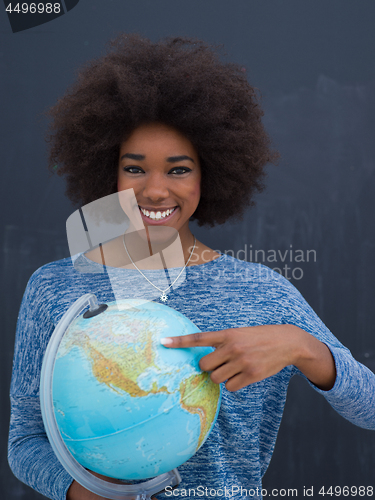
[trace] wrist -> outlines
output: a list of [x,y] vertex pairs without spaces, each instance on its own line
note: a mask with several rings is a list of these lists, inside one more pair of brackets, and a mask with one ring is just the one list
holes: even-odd
[[314,337],[310,334],[304,330],[294,325],[288,325],[292,328],[293,342],[293,357],[294,361],[293,364],[299,369],[303,368],[306,363],[314,362],[316,355],[314,348],[315,341],[320,342]]
[[67,492],[66,499],[67,500],[95,500],[101,498],[99,497],[83,487],[83,486],[74,480],[73,481]]
[[304,330],[294,325],[288,325],[291,329],[291,333],[293,345],[292,351],[293,363],[312,383],[322,390],[328,391],[333,388],[336,378],[336,369],[333,356],[328,346]]
[[286,327],[287,340],[286,347],[288,354],[289,360],[288,364],[296,366],[298,369],[302,362],[303,363],[311,357],[309,346],[309,334],[305,331],[299,327],[292,324],[288,324],[284,326]]

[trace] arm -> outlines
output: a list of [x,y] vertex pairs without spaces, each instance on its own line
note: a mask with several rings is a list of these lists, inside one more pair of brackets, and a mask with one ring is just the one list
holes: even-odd
[[200,367],[206,371],[211,371],[211,379],[217,383],[226,381],[226,389],[234,391],[275,374],[288,365],[296,366],[295,372],[302,374],[314,389],[322,394],[336,411],[356,425],[369,429],[375,429],[375,375],[367,368],[353,358],[351,354],[332,334],[317,316],[300,294],[288,281],[283,278],[277,289],[279,299],[274,318],[283,324],[278,324],[236,328],[212,332],[206,332],[164,340],[164,345],[171,347],[213,346],[217,349],[200,360]]
[[18,479],[45,496],[52,499],[65,500],[65,492],[72,480],[57,460],[45,433],[40,411],[39,397],[11,396],[11,415],[8,446],[8,459],[11,470]]
[[305,376],[311,382],[317,387],[323,391],[328,391],[333,388],[336,380],[336,368],[333,356],[327,345],[321,342],[314,337],[295,325],[287,325],[290,339],[290,351],[294,353],[292,365],[296,366]]
[[39,388],[40,372],[44,351],[54,327],[50,321],[43,299],[43,285],[39,280],[37,271],[31,278],[26,289],[20,309],[17,325],[11,388],[10,394],[11,400],[11,414],[8,447],[8,459],[10,467],[17,478],[46,497],[56,500],[65,500],[67,490],[73,480],[57,459],[50,445],[45,432],[41,414],[39,398]]
[[[45,496],[54,500],[106,500],[101,497],[85,489],[68,474],[58,460],[49,442],[45,431],[41,412],[39,396],[40,373],[44,354],[50,338],[54,329],[54,324],[50,319],[49,309],[61,301],[61,296],[56,296],[55,289],[48,281],[43,278],[43,267],[32,275],[28,284],[22,302],[18,318],[16,336],[10,397],[11,397],[11,415],[8,445],[8,459],[11,470],[18,479]],[[104,480],[116,482],[110,478],[100,477]]]
[[354,424],[363,428],[371,430],[375,430],[375,374],[368,368],[361,363],[355,360],[351,354],[347,349],[329,345],[329,347],[335,361],[337,374],[335,383],[332,389],[327,391],[323,391],[314,385],[307,379],[310,384],[317,392],[321,393],[334,409],[342,416]]
[[339,414],[354,424],[367,429],[375,430],[375,374],[368,368],[354,358],[351,353],[329,330],[305,300],[297,289],[288,281],[282,278],[285,301],[281,301],[280,314],[283,322],[296,324],[312,337],[316,338],[328,348],[335,362],[336,378],[334,385],[330,390],[323,390],[298,364],[295,372],[303,375],[314,389],[322,395]]

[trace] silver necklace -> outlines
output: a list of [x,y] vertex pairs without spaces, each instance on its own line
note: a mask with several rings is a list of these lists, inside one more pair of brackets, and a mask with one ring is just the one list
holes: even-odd
[[130,260],[134,266],[145,279],[155,288],[162,292],[161,296],[159,297],[162,302],[166,302],[168,298],[168,297],[165,292],[169,290],[174,284],[178,279],[188,264],[191,258],[195,248],[196,244],[196,239],[194,235],[194,243],[193,248],[186,263],[177,277],[169,287],[164,290],[161,289],[152,283],[143,273],[137,266],[132,259],[130,255],[126,246],[125,239],[125,235],[124,233],[123,240],[124,247],[128,256]]

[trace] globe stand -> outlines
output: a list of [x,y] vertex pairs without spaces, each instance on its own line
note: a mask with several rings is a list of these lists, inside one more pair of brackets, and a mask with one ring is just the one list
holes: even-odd
[[98,495],[113,500],[147,500],[157,493],[161,493],[166,487],[175,488],[182,481],[177,469],[167,472],[145,482],[131,485],[127,484],[116,484],[105,481],[93,475],[76,461],[67,448],[59,432],[53,409],[52,386],[52,376],[55,358],[62,338],[72,321],[88,306],[90,316],[101,313],[106,309],[105,304],[98,304],[96,296],[90,292],[79,298],[64,314],[51,337],[45,353],[42,366],[40,388],[40,398],[42,415],[45,428],[49,441],[58,459],[70,475],[85,488]]

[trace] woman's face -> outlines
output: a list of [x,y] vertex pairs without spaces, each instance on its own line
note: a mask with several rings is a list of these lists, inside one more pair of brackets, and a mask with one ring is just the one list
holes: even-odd
[[200,198],[200,191],[201,171],[197,152],[190,141],[173,128],[159,123],[154,123],[141,126],[133,131],[129,138],[120,145],[118,177],[118,191],[133,188],[137,201],[143,222],[147,226],[155,226],[160,225],[174,227],[181,235],[189,233],[189,219],[196,209]]

